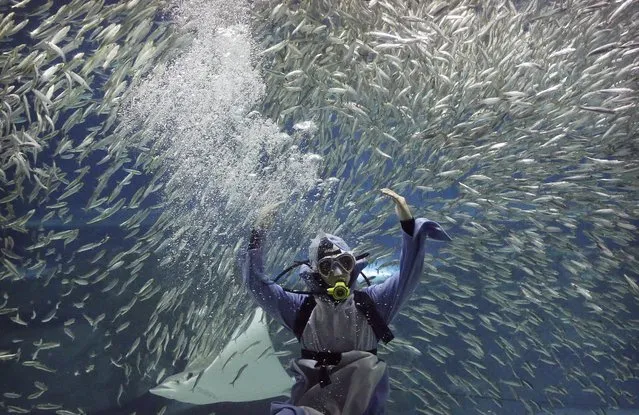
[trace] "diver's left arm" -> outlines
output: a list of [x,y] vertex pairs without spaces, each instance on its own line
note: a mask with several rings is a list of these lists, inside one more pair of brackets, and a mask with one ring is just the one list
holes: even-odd
[[402,228],[402,247],[400,259],[400,272],[380,284],[369,287],[364,289],[371,297],[375,303],[379,312],[386,323],[390,323],[402,306],[408,299],[416,287],[423,271],[423,263],[425,255],[427,238],[446,241],[451,239],[438,223],[424,218],[413,218],[405,199],[388,189],[382,189],[383,193],[394,199],[396,212],[400,220]]
[[[450,238],[438,223],[424,218],[411,219],[402,222],[402,249],[400,259],[400,272],[389,278],[381,284],[371,286],[363,289],[369,294],[376,305],[379,312],[386,323],[390,323],[402,306],[408,299],[416,287],[422,274],[425,254],[427,237],[439,240],[450,240]],[[414,230],[412,235],[407,231]]]

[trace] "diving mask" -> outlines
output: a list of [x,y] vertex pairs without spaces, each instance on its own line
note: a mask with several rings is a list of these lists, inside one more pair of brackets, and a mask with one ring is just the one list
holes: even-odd
[[356,259],[352,254],[347,252],[334,256],[321,258],[317,263],[317,271],[319,275],[329,287],[326,292],[330,296],[335,300],[342,300],[348,297],[350,293],[349,283],[351,278],[351,274],[355,267]]
[[356,260],[352,254],[348,253],[343,253],[335,257],[325,257],[319,260],[317,264],[317,271],[322,277],[327,278],[331,275],[334,266],[337,265],[345,272],[349,275],[353,270],[355,266]]

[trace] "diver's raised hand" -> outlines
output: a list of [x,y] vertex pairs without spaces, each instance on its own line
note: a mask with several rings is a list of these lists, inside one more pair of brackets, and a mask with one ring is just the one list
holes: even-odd
[[278,207],[285,202],[278,202],[262,207],[259,211],[255,221],[254,228],[263,230],[267,230],[272,227],[274,221],[276,216]]
[[405,198],[388,188],[380,189],[380,192],[390,197],[394,201],[395,205],[395,210],[400,220],[401,221],[408,220],[413,217],[410,210]]

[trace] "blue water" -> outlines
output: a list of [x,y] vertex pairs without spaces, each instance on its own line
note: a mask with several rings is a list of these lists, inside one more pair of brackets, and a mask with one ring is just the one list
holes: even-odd
[[[147,393],[145,385],[151,381],[130,382],[125,400],[118,406],[114,402],[118,387],[124,380],[121,371],[115,370],[107,357],[126,353],[131,343],[146,327],[145,317],[152,312],[156,300],[135,306],[130,328],[105,352],[104,348],[111,340],[103,330],[91,330],[81,314],[107,313],[103,328],[112,330],[125,320],[110,321],[116,310],[128,302],[146,281],[142,275],[117,296],[128,277],[123,269],[118,271],[119,284],[107,293],[99,291],[108,281],[101,282],[99,286],[76,287],[72,298],[79,299],[85,293],[91,295],[84,308],[62,300],[55,319],[48,323],[38,323],[70,288],[62,280],[75,272],[81,274],[90,269],[68,270],[74,265],[73,258],[91,258],[102,249],[117,252],[131,248],[137,241],[136,237],[126,238],[128,232],[119,226],[134,213],[125,209],[98,224],[85,224],[98,213],[85,211],[86,203],[109,164],[95,165],[107,152],[97,150],[79,164],[74,157],[67,160],[52,156],[60,137],[51,139],[48,148],[38,155],[38,164],[57,164],[63,171],[72,171],[82,166],[92,166],[81,191],[67,199],[71,221],[65,222],[59,218],[40,223],[48,208],[65,191],[63,186],[51,194],[46,202],[35,206],[27,201],[13,201],[16,211],[36,210],[24,234],[1,229],[0,236],[12,235],[16,244],[15,252],[27,258],[35,258],[28,248],[41,225],[47,231],[81,230],[79,238],[67,247],[62,240],[47,245],[62,255],[63,261],[56,261],[55,255],[47,256],[44,271],[26,270],[22,281],[0,280],[0,293],[8,293],[13,304],[20,304],[20,317],[30,322],[28,327],[17,326],[6,316],[0,316],[0,349],[14,349],[14,339],[22,339],[25,344],[44,339],[59,338],[65,350],[40,351],[40,357],[54,356],[58,373],[37,372],[37,377],[18,364],[1,362],[0,390],[33,393],[33,379],[48,383],[47,402],[76,400],[78,405],[103,408],[90,413],[103,414],[153,413],[166,405],[169,413],[207,414],[266,413],[269,400],[243,404],[217,404],[198,407],[167,400]],[[636,399],[639,388],[639,356],[636,322],[639,317],[639,303],[636,298],[624,297],[623,310],[612,317],[590,313],[581,298],[568,299],[556,306],[557,313],[569,308],[575,321],[566,322],[567,317],[558,315],[553,319],[535,303],[519,308],[520,316],[508,315],[516,322],[524,322],[533,314],[541,321],[531,330],[540,344],[561,343],[553,334],[562,331],[562,337],[578,345],[600,334],[588,321],[594,321],[608,333],[614,333],[618,338],[598,361],[563,344],[553,350],[554,358],[562,362],[563,367],[547,365],[533,352],[513,358],[512,363],[502,367],[488,356],[492,352],[505,360],[503,349],[497,342],[498,336],[508,336],[508,342],[528,341],[524,332],[514,334],[507,330],[492,332],[481,325],[478,315],[504,312],[482,295],[492,283],[456,268],[457,283],[473,288],[474,295],[464,301],[472,305],[463,310],[474,316],[475,335],[482,339],[488,376],[499,388],[500,396],[494,397],[484,381],[476,380],[477,392],[452,385],[446,374],[469,378],[460,361],[474,359],[457,333],[466,330],[463,325],[437,327],[447,335],[433,336],[430,344],[418,339],[410,342],[422,352],[422,357],[412,356],[408,363],[429,373],[445,393],[428,384],[415,385],[393,366],[407,365],[407,354],[392,353],[385,357],[391,368],[391,376],[404,386],[427,389],[426,400],[433,402],[450,394],[460,402],[459,407],[450,409],[451,413],[527,413],[519,398],[536,403],[541,409],[554,414],[580,414],[595,410],[617,415],[639,414],[639,402],[621,397],[615,402],[613,389],[626,391]],[[406,309],[428,302],[437,306],[441,316],[430,316],[442,322],[441,315],[458,313],[459,309],[451,301],[423,299],[435,293],[451,296],[454,292],[447,281],[430,276],[418,288]],[[434,198],[457,199],[461,192],[455,184],[439,192],[416,192],[408,186],[400,190],[418,215],[426,209],[437,211],[442,205],[429,202]],[[594,385],[606,391],[606,401],[587,391],[575,380],[559,384],[575,368],[587,373],[601,373],[606,381],[594,378]],[[549,277],[549,283],[557,290],[567,290],[574,279],[560,264],[561,256],[556,252],[547,252],[557,278]],[[412,414],[422,404],[408,393],[395,387],[391,396],[395,413]],[[380,231],[397,228],[396,236],[378,236],[373,242],[395,248],[395,258],[399,257],[399,227],[389,207],[389,217]],[[166,252],[159,252],[146,270],[164,287],[178,286],[174,276],[156,266]],[[429,253],[438,268],[451,270],[453,259],[443,244],[433,243]],[[592,224],[579,222],[577,242],[584,254],[595,259],[598,254],[586,234]],[[408,317],[400,316],[394,323],[394,331],[401,337],[410,340],[413,334],[424,335]],[[68,132],[76,146],[84,139],[87,128],[100,125],[104,117],[91,117]],[[557,396],[566,409],[550,409],[544,388],[552,385],[566,387],[567,396]],[[130,200],[136,190],[149,184],[151,177],[143,174],[132,179],[119,196]],[[446,346],[456,353],[442,365],[427,355],[430,346]],[[109,194],[114,184],[126,177],[125,168],[135,168],[136,152],[131,152],[130,159],[112,177],[102,196]],[[504,235],[524,231],[529,225],[505,218],[495,224],[502,227]],[[513,273],[510,282],[499,281],[502,289],[517,290],[526,282],[526,272]],[[372,162],[372,150],[350,158],[344,175],[348,176],[358,164]],[[529,382],[534,389],[519,388],[516,393],[497,379],[515,380],[515,375]],[[109,235],[109,241],[99,248],[80,254],[73,251],[81,245],[100,240]],[[72,344],[62,333],[63,322],[71,318],[77,319],[73,328],[76,338]],[[142,222],[138,235],[144,235],[163,210],[157,208]],[[203,276],[193,274],[194,286],[187,296],[196,299],[205,285]],[[157,193],[145,199],[138,209],[156,206],[161,200]],[[454,239],[464,232],[460,225],[446,224],[445,229]],[[604,281],[598,281],[591,289],[593,296],[611,289]],[[182,371],[187,361],[162,362],[176,372]],[[624,363],[627,369],[615,371],[609,359]],[[481,213],[471,208],[463,208],[465,212],[481,221]],[[372,185],[363,180],[360,192],[374,191]],[[525,365],[534,365],[534,379],[521,367]],[[105,267],[111,259],[108,252],[97,264]],[[305,257],[307,247],[303,245],[293,260]],[[61,116],[57,124],[62,125],[73,109]],[[321,178],[334,176],[336,171],[322,171]],[[286,264],[269,264],[273,273]],[[301,144],[302,150],[313,150],[310,142]],[[32,183],[25,183],[24,194],[30,194]],[[13,41],[29,43],[28,37],[18,37]],[[623,268],[617,272],[630,274],[637,271]],[[333,135],[340,138],[339,126],[334,126]],[[291,133],[292,121],[282,128]],[[0,206],[0,213],[7,215],[6,206]],[[607,240],[608,248],[615,249],[615,243]],[[11,181],[13,172],[9,170],[6,177]],[[39,317],[29,320],[31,311]],[[584,326],[590,331],[582,335]]]

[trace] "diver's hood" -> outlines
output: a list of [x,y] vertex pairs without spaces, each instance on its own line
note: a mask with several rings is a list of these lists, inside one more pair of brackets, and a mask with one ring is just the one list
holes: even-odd
[[343,239],[337,236],[320,232],[314,239],[312,239],[309,248],[309,255],[308,257],[312,268],[316,268],[319,260],[324,257],[328,256],[332,256],[336,254],[336,251],[345,252],[351,252],[351,248],[346,243]]
[[[337,236],[320,232],[311,242],[309,249],[309,259],[311,266],[305,265],[301,266],[299,274],[302,279],[311,291],[324,291],[330,286],[312,269],[317,267],[318,260],[327,256],[332,256],[340,252],[348,252],[353,254],[353,252],[346,242],[341,238]],[[350,278],[347,284],[349,288],[354,285],[360,272],[368,265],[366,259],[358,259],[350,274]]]

